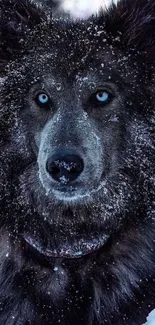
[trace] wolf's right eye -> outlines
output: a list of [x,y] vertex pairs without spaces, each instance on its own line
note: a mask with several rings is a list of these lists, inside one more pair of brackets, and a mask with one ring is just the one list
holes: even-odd
[[52,103],[49,96],[44,92],[42,92],[38,93],[35,97],[35,101],[38,106],[42,108],[50,108],[52,104]]

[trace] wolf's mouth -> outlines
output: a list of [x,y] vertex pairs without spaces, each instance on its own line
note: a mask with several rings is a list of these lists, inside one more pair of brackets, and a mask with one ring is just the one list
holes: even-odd
[[98,238],[93,237],[83,238],[76,239],[72,242],[61,244],[58,248],[44,247],[45,246],[40,243],[40,241],[33,237],[29,235],[25,234],[23,237],[25,241],[30,247],[31,248],[45,257],[52,258],[79,258],[83,256],[91,253],[99,249],[105,244],[109,237],[109,236],[105,234],[103,235],[99,235]]

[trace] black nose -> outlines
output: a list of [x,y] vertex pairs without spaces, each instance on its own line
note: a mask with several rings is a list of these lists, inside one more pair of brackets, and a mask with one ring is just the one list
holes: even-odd
[[63,153],[60,153],[52,156],[48,158],[46,165],[46,169],[47,171],[53,179],[64,184],[66,184],[76,179],[82,173],[84,166],[83,160],[78,155],[74,154],[70,154],[67,152],[63,151]]

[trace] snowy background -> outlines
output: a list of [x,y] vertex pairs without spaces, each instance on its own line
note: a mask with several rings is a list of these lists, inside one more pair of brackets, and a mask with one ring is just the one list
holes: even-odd
[[[78,18],[86,18],[92,14],[92,13],[97,12],[99,11],[101,7],[104,8],[108,7],[112,0],[62,0],[62,6],[64,10],[72,14],[72,15],[75,19]],[[116,3],[120,0],[113,0],[113,3]]]

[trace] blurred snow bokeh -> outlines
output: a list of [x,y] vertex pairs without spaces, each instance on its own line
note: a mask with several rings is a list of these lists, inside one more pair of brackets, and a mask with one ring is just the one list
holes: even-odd
[[112,2],[117,4],[118,0],[63,0],[62,3],[62,8],[67,12],[71,14],[73,18],[86,18],[95,13],[99,11],[101,7],[104,8],[108,8],[108,7]]

